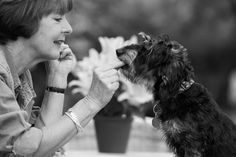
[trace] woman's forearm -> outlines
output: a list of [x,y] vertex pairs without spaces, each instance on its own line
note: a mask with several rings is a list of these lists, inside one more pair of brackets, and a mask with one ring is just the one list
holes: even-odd
[[[49,126],[42,128],[42,132],[43,134],[41,142],[38,149],[37,150],[34,154],[35,157],[47,156],[53,153],[57,150],[62,146],[63,146],[64,142],[68,142],[76,133],[77,131],[75,126],[71,120],[66,116],[62,116],[58,121],[58,122],[50,126]],[[70,136],[70,138],[67,137]],[[68,141],[65,141],[66,140]]]
[[[38,149],[35,153],[34,156],[45,156],[54,152],[59,148],[65,144],[75,135],[76,135],[77,131],[74,123],[68,116],[64,115],[55,122],[52,124],[43,128],[42,127],[43,136],[40,145]],[[90,106],[94,106],[93,102],[89,101],[85,98],[81,100],[75,105],[74,105],[73,109],[78,117],[78,119],[80,122],[82,127],[85,127],[98,111],[98,109]]]
[[45,91],[43,102],[41,108],[40,116],[41,116],[36,122],[36,126],[41,126],[38,124],[42,123],[47,126],[53,123],[59,119],[62,115],[63,111],[64,95],[65,94],[60,93],[52,92]]
[[[41,124],[48,125],[49,125],[53,123],[59,119],[62,115],[63,111],[64,99],[64,93],[59,93],[55,92],[45,91],[43,100],[41,108],[41,114],[36,123],[36,126],[44,126]],[[47,85],[53,87],[61,88],[65,89],[67,85],[67,78],[66,76],[62,77],[54,75],[49,75],[48,78]]]

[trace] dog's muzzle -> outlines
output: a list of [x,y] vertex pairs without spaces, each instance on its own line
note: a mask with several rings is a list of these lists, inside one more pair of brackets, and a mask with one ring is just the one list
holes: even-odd
[[121,49],[117,49],[116,52],[117,56],[119,59],[120,60],[126,64],[124,65],[131,65],[135,58],[136,58],[137,54],[138,53],[134,50],[124,50],[122,47]]

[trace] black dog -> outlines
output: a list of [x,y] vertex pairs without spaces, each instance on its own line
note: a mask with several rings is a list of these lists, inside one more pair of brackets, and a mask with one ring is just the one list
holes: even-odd
[[158,104],[154,106],[155,117],[153,120],[153,125],[162,129],[166,138],[166,142],[170,149],[175,153],[177,157],[236,157],[236,126],[219,108],[217,104],[204,86],[198,83],[194,82],[194,72],[187,55],[187,49],[186,49],[176,41],[171,41],[167,35],[160,36],[158,39],[154,39],[144,33],[140,33],[141,37],[145,40],[141,43],[127,46],[120,49],[116,50],[118,58],[125,63],[121,70],[123,74],[129,78],[133,83],[145,84],[148,89],[152,92],[156,103]]

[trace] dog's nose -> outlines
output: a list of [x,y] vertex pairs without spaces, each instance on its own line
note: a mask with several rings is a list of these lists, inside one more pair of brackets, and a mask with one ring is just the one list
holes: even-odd
[[120,57],[123,53],[122,49],[117,49],[116,52],[117,56]]

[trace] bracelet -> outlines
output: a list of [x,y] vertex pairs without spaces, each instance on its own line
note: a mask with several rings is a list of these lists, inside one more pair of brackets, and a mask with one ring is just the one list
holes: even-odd
[[50,92],[63,93],[64,94],[65,93],[65,89],[64,88],[60,88],[48,86],[47,85],[46,90]]
[[65,113],[66,117],[67,116],[72,120],[76,127],[77,131],[77,134],[79,132],[83,132],[84,129],[81,125],[78,118],[74,112],[73,113],[72,108],[71,108],[66,112]]

